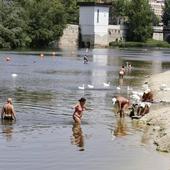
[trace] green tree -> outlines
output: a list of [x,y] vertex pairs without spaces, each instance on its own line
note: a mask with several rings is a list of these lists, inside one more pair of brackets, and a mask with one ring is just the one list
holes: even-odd
[[163,12],[162,21],[165,26],[168,26],[168,21],[170,25],[170,0],[165,0],[165,5],[163,9]]
[[78,24],[79,10],[78,12],[77,0],[63,0],[65,9],[67,14],[66,13],[67,17],[66,15],[67,19],[67,23],[72,24]]
[[132,0],[129,5],[129,9],[127,15],[128,13],[128,27],[127,40],[131,41],[135,41],[144,42],[148,39],[152,37],[153,30],[152,27],[152,11],[149,5],[149,4],[148,0]]
[[30,0],[28,5],[28,2],[26,2],[27,6],[24,8],[26,8],[28,12],[27,13],[29,14],[28,33],[32,40],[31,44],[31,47],[41,47],[48,46],[51,41],[53,41],[58,40],[61,35],[62,35],[66,22],[66,15],[63,4],[58,0],[49,0],[51,1],[43,0]]
[[111,23],[114,24],[119,24],[122,22],[120,21],[125,21],[125,20],[127,13],[127,7],[128,1],[126,0],[112,0],[112,5],[110,15],[111,15],[110,20]]
[[23,47],[27,46],[28,43],[29,45],[30,40],[31,39],[27,36],[25,31],[27,26],[25,22],[25,18],[26,18],[24,11],[24,10],[17,2],[1,0],[0,3],[0,43],[0,47],[3,48],[12,48]]

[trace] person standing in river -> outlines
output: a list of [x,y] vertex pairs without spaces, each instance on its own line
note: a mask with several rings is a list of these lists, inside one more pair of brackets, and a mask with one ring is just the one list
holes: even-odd
[[81,120],[83,113],[84,110],[85,112],[86,108],[85,106],[86,100],[85,98],[81,98],[79,101],[74,107],[75,110],[73,114],[73,119],[75,122],[76,123],[81,124]]
[[122,96],[114,96],[114,98],[112,98],[113,105],[117,104],[118,108],[117,114],[120,114],[120,117],[124,117],[125,115],[125,110],[127,110],[129,108],[130,104],[130,103],[129,99],[126,98]]
[[6,103],[4,105],[1,112],[1,119],[4,120],[16,120],[16,114],[14,110],[14,107],[12,103],[12,99],[10,98],[8,98]]
[[122,78],[122,80],[124,76],[126,71],[124,66],[123,64],[119,71],[119,78]]

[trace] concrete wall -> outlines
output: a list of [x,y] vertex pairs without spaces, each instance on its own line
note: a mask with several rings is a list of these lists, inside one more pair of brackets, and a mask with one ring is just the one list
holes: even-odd
[[87,46],[86,44],[88,44],[91,46],[107,46],[108,44],[108,31],[109,13],[109,7],[97,6],[80,6],[80,16],[79,21],[81,32],[82,42]]
[[60,39],[58,43],[58,47],[61,48],[77,48],[79,43],[79,26],[77,25],[72,25],[68,24],[63,33],[63,35]]
[[127,27],[126,27],[123,25],[109,25],[108,30],[108,39],[109,43],[115,41],[124,41],[126,37],[127,31]]
[[[110,25],[109,24],[108,29],[106,34],[98,34],[94,35],[94,33],[90,35],[91,34],[84,35],[82,36],[82,40],[85,44],[86,46],[90,45],[87,43],[91,43],[89,44],[96,47],[103,47],[107,46],[110,42],[117,41],[124,41],[126,37],[127,31],[127,27],[126,27],[122,25]],[[79,26],[77,25],[67,25],[66,29],[64,30],[63,35],[60,39],[58,43],[59,48],[77,48],[79,44]],[[163,27],[161,26],[157,27],[154,27],[153,39],[163,41]],[[164,36],[165,40],[170,34],[170,31],[168,31],[168,33]]]
[[153,37],[151,37],[155,40],[158,40],[163,41],[163,26],[154,26],[153,29],[154,33],[153,31]]

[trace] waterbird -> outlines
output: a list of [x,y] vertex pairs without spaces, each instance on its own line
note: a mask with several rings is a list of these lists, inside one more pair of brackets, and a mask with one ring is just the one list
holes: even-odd
[[11,74],[12,77],[17,77],[19,75],[12,73],[14,74]]
[[110,82],[106,83],[103,83],[104,87],[109,87],[110,86]]
[[94,88],[94,86],[89,84],[88,85],[87,84],[88,88]]
[[78,89],[83,90],[85,89],[84,83],[82,86],[78,86]]
[[118,85],[116,88],[117,90],[121,90],[121,89]]

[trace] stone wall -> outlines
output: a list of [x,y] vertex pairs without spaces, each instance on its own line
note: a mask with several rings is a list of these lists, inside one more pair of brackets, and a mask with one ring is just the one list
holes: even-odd
[[[106,46],[111,42],[120,41],[124,41],[126,38],[127,31],[127,27],[123,25],[109,25],[108,28],[108,35],[106,35],[102,37],[95,35],[84,35],[82,38],[82,43],[84,43],[83,45],[87,47],[93,46],[93,45],[97,47],[98,46]],[[72,25],[68,24],[63,33],[63,35],[60,39],[58,43],[58,47],[61,48],[77,48],[79,45],[79,25]],[[153,39],[163,41],[163,27],[159,26],[160,27],[154,27]],[[109,42],[107,43],[106,44],[106,39]]]
[[155,40],[158,40],[163,41],[163,26],[154,26],[153,29],[153,37],[151,37]]
[[120,41],[124,41],[126,37],[127,31],[127,27],[126,27],[123,25],[109,25],[108,30],[108,39],[109,43],[111,42]]
[[68,24],[66,28],[64,30],[63,34],[58,43],[58,47],[61,48],[77,48],[79,43],[79,27],[78,25],[74,25]]

